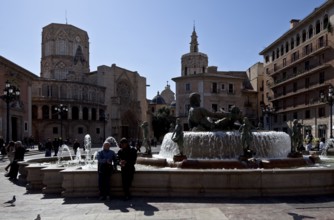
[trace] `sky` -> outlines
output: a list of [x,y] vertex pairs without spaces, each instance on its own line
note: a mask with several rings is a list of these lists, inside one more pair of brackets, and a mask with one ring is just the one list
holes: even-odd
[[263,57],[258,54],[289,29],[291,19],[303,19],[317,7],[323,4],[327,0],[59,0],[55,1],[47,0],[3,0],[0,7],[0,55],[35,74],[40,76],[41,44],[42,28],[51,23],[68,23],[88,32],[90,46],[90,71],[96,71],[98,66],[105,65],[109,66],[113,64],[131,71],[136,71],[147,80],[147,98],[152,99],[157,93],[162,91],[168,83],[175,93],[175,85],[172,78],[181,76],[181,56],[190,52],[190,42],[194,24],[198,35],[199,51],[208,55],[209,61],[209,66],[217,66],[219,71],[245,71],[254,64],[263,61]]

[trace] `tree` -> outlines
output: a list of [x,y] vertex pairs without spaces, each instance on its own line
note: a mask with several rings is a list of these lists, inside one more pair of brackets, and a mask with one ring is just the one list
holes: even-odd
[[153,116],[152,122],[152,126],[154,134],[154,136],[157,140],[161,140],[165,134],[169,132],[170,127],[172,123],[175,124],[175,117],[172,116],[168,107],[163,107],[155,112]]

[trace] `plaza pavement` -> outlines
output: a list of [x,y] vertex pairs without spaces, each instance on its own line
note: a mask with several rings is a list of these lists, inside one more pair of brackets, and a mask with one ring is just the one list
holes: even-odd
[[[65,199],[59,196],[44,196],[41,192],[27,193],[25,186],[10,181],[4,176],[5,172],[4,168],[8,162],[7,157],[3,160],[0,160],[0,219],[9,220],[19,219],[26,220],[34,220],[40,214],[41,219],[85,220],[104,219],[120,220],[124,219],[129,220],[154,219],[169,220],[186,220],[191,219],[202,220],[249,219],[281,220],[290,219],[296,220],[313,219],[334,219],[334,195],[306,197],[246,198],[186,198],[150,197],[135,197],[128,201],[124,201],[120,198],[113,198],[109,201],[100,201],[96,198],[77,198]],[[39,152],[36,150],[32,150],[26,154],[26,159],[43,156],[43,152]],[[15,195],[17,200],[14,207],[3,203],[13,198],[11,197]]]

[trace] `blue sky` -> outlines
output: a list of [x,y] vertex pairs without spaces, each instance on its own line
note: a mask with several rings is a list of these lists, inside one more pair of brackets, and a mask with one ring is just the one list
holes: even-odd
[[217,66],[219,71],[244,71],[257,62],[262,62],[263,58],[258,53],[288,30],[291,19],[303,19],[317,7],[323,4],[327,0],[161,0],[59,0],[55,1],[39,0],[9,0],[1,2],[0,13],[0,55],[36,74],[40,75],[41,43],[42,28],[51,23],[66,23],[70,24],[87,31],[90,39],[90,70],[95,71],[100,64],[109,66],[113,64],[132,71],[136,71],[147,79],[147,98],[152,99],[158,92],[163,90],[168,81],[175,93],[175,85],[171,78],[181,76],[181,56],[189,51],[190,36],[195,22],[199,45],[199,51],[207,54],[209,58],[209,66]]

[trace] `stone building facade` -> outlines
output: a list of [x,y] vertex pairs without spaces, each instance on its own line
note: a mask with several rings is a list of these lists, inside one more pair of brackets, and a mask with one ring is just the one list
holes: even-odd
[[222,110],[228,111],[233,106],[239,107],[244,115],[248,117],[255,125],[258,121],[257,108],[257,93],[252,87],[247,76],[246,71],[218,71],[218,68],[214,66],[208,66],[208,56],[200,51],[199,53],[197,35],[194,27],[191,37],[190,48],[190,52],[182,56],[181,61],[181,76],[172,79],[176,84],[176,117],[180,118],[183,124],[184,129],[188,130],[188,124],[187,119],[190,106],[189,99],[189,95],[194,92],[199,93],[202,101],[201,106],[209,110],[214,112]]
[[[96,71],[91,72],[89,66],[89,38],[87,32],[69,24],[55,24],[53,23],[43,28],[42,41],[41,77],[33,82],[32,93],[32,101],[33,135],[43,142],[48,138],[52,139],[62,137],[62,139],[72,141],[76,139],[83,141],[85,135],[90,133],[93,144],[100,144],[107,137],[112,135],[117,139],[134,135],[138,136],[138,123],[146,119],[147,104],[146,99],[146,79],[137,73],[118,67],[114,64],[110,67],[100,65]],[[62,104],[64,111],[57,111]]]
[[3,94],[5,87],[6,80],[20,90],[20,94],[19,99],[10,103],[9,125],[9,129],[7,132],[7,105],[4,100],[0,100],[0,134],[6,141],[7,133],[9,131],[9,141],[14,140],[12,141],[23,140],[26,138],[30,138],[32,134],[32,119],[31,115],[32,111],[31,107],[32,105],[31,99],[32,95],[32,89],[33,81],[37,79],[38,77],[29,71],[16,64],[9,60],[1,56],[0,57],[0,77],[1,79],[0,90]]
[[321,98],[321,94],[327,95],[329,88],[334,82],[333,68],[334,64],[334,55],[333,51],[334,43],[334,38],[332,25],[334,21],[334,1],[327,1],[317,8],[311,13],[301,20],[292,19],[290,22],[290,29],[259,53],[264,56],[264,78],[265,82],[264,87],[264,99],[265,105],[270,105],[275,111],[272,116],[274,130],[282,130],[288,132],[292,126],[292,121],[297,118],[304,126],[304,133],[311,131],[314,137],[329,137],[332,129],[330,123],[330,118],[332,114],[330,106]]

